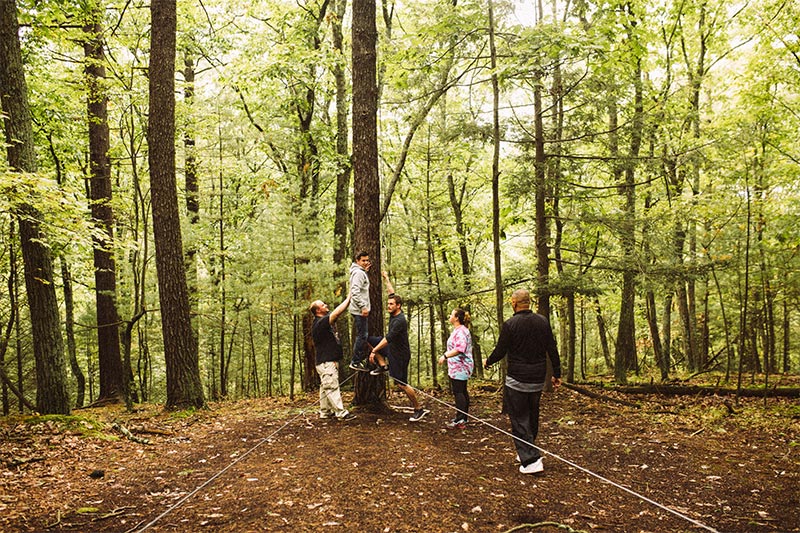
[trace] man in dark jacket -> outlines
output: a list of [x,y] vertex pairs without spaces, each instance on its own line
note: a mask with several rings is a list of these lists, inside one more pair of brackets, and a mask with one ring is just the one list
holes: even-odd
[[504,390],[504,399],[511,423],[517,455],[521,465],[519,469],[522,474],[533,474],[543,471],[543,462],[539,449],[532,445],[535,441],[538,431],[540,398],[545,385],[547,356],[549,357],[553,368],[552,384],[555,389],[561,385],[560,359],[552,329],[547,318],[531,311],[530,293],[523,289],[518,289],[512,293],[511,305],[515,315],[503,324],[495,349],[485,363],[485,369],[507,356],[508,367]]
[[350,420],[356,417],[343,407],[338,378],[338,363],[342,358],[343,354],[342,347],[335,329],[335,321],[350,304],[350,296],[330,313],[327,303],[316,299],[310,306],[310,310],[315,318],[311,330],[311,334],[316,354],[316,369],[320,377],[320,419],[335,417],[340,420]]

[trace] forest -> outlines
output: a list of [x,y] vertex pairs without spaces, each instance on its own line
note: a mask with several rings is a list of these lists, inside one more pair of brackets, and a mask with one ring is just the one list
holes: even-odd
[[[373,308],[383,308],[380,272],[386,270],[404,301],[411,331],[413,385],[436,388],[444,378],[435,363],[448,335],[447,317],[455,305],[469,309],[478,362],[491,352],[513,288],[529,288],[557,333],[565,382],[668,383],[704,375],[721,387],[773,389],[798,370],[800,233],[795,224],[799,208],[800,50],[798,5],[783,0],[580,1],[435,0],[366,2],[368,25],[359,28],[358,3],[335,0],[229,2],[95,1],[3,0],[0,83],[7,155],[0,164],[0,289],[2,412],[64,413],[99,401],[154,402],[171,408],[200,407],[210,400],[290,395],[316,389],[308,305],[316,297],[336,304],[345,297],[348,267],[359,248],[371,253]],[[375,312],[369,328],[382,332],[385,317]]]

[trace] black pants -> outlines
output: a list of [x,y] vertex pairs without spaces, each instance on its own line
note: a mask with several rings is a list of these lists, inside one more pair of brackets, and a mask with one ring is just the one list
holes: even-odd
[[511,424],[512,432],[517,453],[523,466],[537,461],[541,455],[537,447],[529,445],[534,443],[538,433],[540,400],[542,392],[521,392],[505,386],[504,390],[505,402]]
[[456,409],[457,409],[454,421],[466,422],[468,418],[466,414],[469,410],[470,400],[467,387],[467,380],[461,380],[450,378],[451,390],[454,396]]

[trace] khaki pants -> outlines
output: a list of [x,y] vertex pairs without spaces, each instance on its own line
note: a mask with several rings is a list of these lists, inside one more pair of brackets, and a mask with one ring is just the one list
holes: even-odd
[[348,414],[348,411],[344,408],[339,387],[338,374],[338,366],[336,362],[325,362],[315,366],[321,380],[320,391],[320,416],[323,417],[335,416],[340,418]]

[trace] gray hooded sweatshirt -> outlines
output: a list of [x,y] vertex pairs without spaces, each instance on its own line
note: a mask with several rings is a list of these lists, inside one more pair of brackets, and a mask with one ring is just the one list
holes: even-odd
[[370,303],[369,290],[370,284],[367,272],[358,264],[353,262],[350,267],[350,291],[351,299],[348,310],[350,314],[356,315],[360,315],[363,309],[370,310]]

